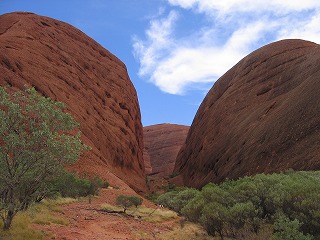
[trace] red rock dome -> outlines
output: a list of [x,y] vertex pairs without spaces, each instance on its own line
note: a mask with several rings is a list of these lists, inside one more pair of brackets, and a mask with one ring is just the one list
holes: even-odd
[[283,40],[263,47],[255,51],[244,58],[217,81],[204,99],[196,115],[185,143],[178,155],[175,170],[181,174],[185,184],[189,186],[200,187],[209,182],[220,182],[228,178],[233,179],[262,172],[269,173],[282,171],[291,168],[295,170],[309,170],[320,169],[320,48],[318,44],[301,40]]
[[190,126],[179,125],[175,124],[156,124],[158,125],[147,126],[143,128],[144,136],[144,152],[145,166],[149,166],[146,169],[146,173],[150,175],[161,177],[166,177],[170,176],[173,172],[174,167],[177,155],[180,149],[186,138]]
[[100,176],[115,185],[123,184],[119,177],[137,191],[146,191],[143,156],[143,134],[139,106],[135,89],[129,78],[125,65],[116,57],[82,32],[68,24],[49,18],[27,13],[12,13],[0,16],[0,82],[2,86],[6,85],[21,89],[25,85],[34,86],[37,91],[43,95],[65,103],[68,111],[79,122],[84,142],[92,147],[92,151],[84,156],[73,168],[77,172]]

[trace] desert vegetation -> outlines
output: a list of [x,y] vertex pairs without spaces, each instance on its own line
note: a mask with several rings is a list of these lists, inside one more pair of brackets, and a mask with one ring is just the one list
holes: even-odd
[[155,209],[140,205],[136,207],[132,205],[132,206],[126,208],[125,214],[123,210],[123,206],[116,205],[116,206],[108,204],[102,204],[101,206],[101,210],[104,211],[111,213],[124,213],[126,216],[132,217],[144,221],[156,223],[160,223],[169,220],[173,220],[177,219],[178,216],[176,212],[166,209]]
[[[64,104],[39,95],[34,88],[28,89],[24,91],[8,92],[6,88],[0,87],[0,119],[1,123],[0,130],[0,216],[3,222],[3,229],[9,229],[13,218],[19,211],[26,210],[32,202],[39,201],[52,192],[54,186],[59,184],[59,179],[62,175],[65,178],[72,176],[65,173],[64,167],[69,164],[74,163],[80,156],[83,150],[88,149],[80,140],[80,133],[75,130],[79,124],[68,114],[64,113]],[[64,192],[60,184],[60,191],[63,195]],[[86,185],[83,181],[80,185]]]
[[137,208],[138,206],[142,204],[143,199],[139,197],[135,196],[133,196],[119,195],[116,199],[116,203],[123,208],[123,212],[126,213],[126,211],[129,207],[134,206]]
[[201,191],[193,189],[181,189],[168,192],[158,197],[158,203],[163,205],[183,215],[190,221],[201,224],[211,236],[218,236],[222,239],[263,239],[319,239],[320,235],[320,205],[317,203],[320,196],[320,172],[316,171],[304,172],[288,171],[284,173],[276,173],[268,175],[264,174],[259,174],[255,176],[241,178],[237,180],[228,180],[220,184],[216,184],[210,183],[203,187]]
[[48,183],[47,193],[45,196],[53,198],[57,196],[60,197],[64,197],[77,198],[81,197],[97,195],[100,188],[107,188],[109,185],[109,183],[96,176],[92,178],[87,177],[85,178],[79,177],[72,173],[64,171],[60,176],[60,177],[53,180]]
[[[56,224],[65,226],[69,225],[69,220],[61,216],[57,216],[56,213],[59,213],[63,211],[63,205],[71,203],[78,200],[71,198],[60,198],[42,200],[40,203],[31,203],[30,207],[27,210],[18,212],[13,220],[13,223],[10,229],[4,231],[0,229],[0,239],[15,240],[26,240],[24,239],[40,240],[44,239],[46,236],[50,237],[48,233],[44,233],[38,230],[34,229],[33,224],[44,225]],[[3,227],[3,222],[0,222],[0,227]]]

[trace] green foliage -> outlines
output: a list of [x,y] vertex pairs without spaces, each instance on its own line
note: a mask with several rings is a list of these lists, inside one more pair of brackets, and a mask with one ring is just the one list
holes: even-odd
[[5,230],[10,227],[12,219],[17,212],[25,209],[34,201],[46,191],[48,181],[50,181],[62,172],[65,165],[73,163],[79,158],[82,151],[87,148],[80,140],[80,133],[74,134],[75,130],[79,125],[70,115],[63,112],[64,105],[39,95],[34,88],[8,94],[6,88],[0,87],[0,197],[0,216],[3,220]]
[[272,239],[277,240],[284,240],[282,239],[291,240],[309,240],[314,239],[309,235],[305,235],[301,232],[299,230],[302,224],[296,219],[292,220],[291,220],[283,215],[276,219],[276,220],[274,224],[274,234],[272,235]]
[[56,194],[60,195],[63,197],[67,197],[76,198],[91,195],[96,195],[99,189],[103,187],[108,186],[108,182],[104,182],[101,178],[97,177],[95,177],[91,179],[80,178],[73,174],[68,172],[63,172],[60,176],[52,181],[53,182],[48,183],[48,188],[52,189],[51,190],[51,195],[46,195],[49,196],[53,196]]
[[[266,224],[274,225],[275,238],[289,233],[291,228],[295,228],[296,236],[302,236],[301,239],[310,239],[311,235],[316,238],[320,238],[320,205],[318,204],[320,196],[320,172],[295,172],[291,171],[286,173],[266,175],[262,173],[252,177],[246,177],[233,181],[229,180],[224,182],[219,185],[211,183],[203,187],[201,191],[197,193],[191,194],[183,200],[184,193],[175,191],[169,192],[158,197],[158,203],[162,204],[167,207],[181,213],[191,221],[200,223],[211,235],[217,235],[235,238],[242,238],[244,233],[258,234],[261,228]],[[277,216],[283,215],[287,220],[279,220]],[[282,239],[292,239],[288,237]]]
[[110,185],[108,181],[103,181],[103,183],[101,187],[104,188],[108,188]]
[[138,207],[138,206],[142,204],[143,199],[139,197],[135,196],[131,196],[119,195],[116,199],[116,204],[122,207],[123,207],[124,211],[123,210],[124,214],[128,208],[132,206]]
[[171,191],[164,194],[158,197],[157,202],[157,203],[162,205],[176,212],[181,213],[181,209],[188,204],[189,201],[193,199],[197,195],[199,191],[195,189],[184,189],[186,190],[176,191]]
[[163,185],[162,188],[164,190],[167,192],[169,191],[173,191],[177,189],[176,188],[175,184],[174,184],[170,182],[169,181],[168,185]]
[[135,207],[137,207],[142,204],[143,199],[141,197],[133,196],[129,198],[132,200],[131,201]]
[[160,195],[161,194],[156,192],[154,193],[148,193],[144,195],[145,198],[152,202],[156,203],[158,198]]
[[176,198],[177,192],[175,191],[170,191],[172,192],[168,192],[159,196],[156,201],[157,203],[162,205],[168,208],[170,208],[173,204],[173,200],[175,196]]

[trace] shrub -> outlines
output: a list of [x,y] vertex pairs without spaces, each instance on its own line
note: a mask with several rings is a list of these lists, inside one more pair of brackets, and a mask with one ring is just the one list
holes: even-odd
[[179,191],[177,190],[168,192],[158,197],[157,202],[157,203],[162,205],[180,214],[183,207],[185,207],[188,203],[190,201],[199,193],[199,191],[195,189],[189,188],[191,189],[184,189],[184,188]]
[[52,197],[58,194],[62,196],[63,197],[70,197],[75,198],[82,197],[90,195],[96,195],[99,189],[105,185],[105,182],[101,179],[99,177],[95,177],[91,179],[80,178],[75,175],[75,174],[67,172],[63,172],[58,179],[54,179],[49,185],[49,188],[51,188],[49,197]]
[[[267,224],[274,225],[274,238],[288,235],[290,231],[296,231],[296,236],[301,236],[301,239],[310,239],[312,236],[316,238],[320,238],[320,205],[317,203],[320,195],[320,187],[319,182],[320,176],[320,172],[291,172],[267,175],[262,173],[252,177],[246,177],[236,180],[229,180],[219,185],[211,183],[207,184],[200,192],[196,190],[191,192],[185,191],[180,192],[176,191],[166,193],[158,198],[158,203],[162,204],[167,207],[181,213],[191,221],[198,222],[212,235],[219,234],[220,236],[235,237],[243,237],[243,233],[258,234],[261,228]],[[284,220],[277,217],[280,213],[284,216]],[[282,239],[292,239],[288,237]]]
[[110,185],[108,181],[104,181],[102,187],[103,188],[108,188]]
[[296,240],[309,240],[314,239],[309,235],[305,235],[301,232],[299,230],[302,224],[296,219],[292,220],[282,215],[283,216],[278,217],[275,222],[274,225],[274,234],[272,235],[272,239],[275,240],[281,240],[285,239]]
[[126,213],[126,211],[129,207],[133,206],[137,207],[142,204],[143,199],[139,197],[134,196],[130,196],[120,195],[116,198],[116,204],[122,207],[123,207],[123,212]]
[[130,198],[129,196],[130,200],[135,207],[137,207],[142,204],[143,199],[140,197],[135,196],[131,196]]

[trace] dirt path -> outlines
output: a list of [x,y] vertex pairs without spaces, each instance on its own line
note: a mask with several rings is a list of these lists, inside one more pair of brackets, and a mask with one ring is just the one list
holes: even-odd
[[[63,213],[56,213],[69,220],[70,224],[68,226],[55,224],[45,225],[38,225],[35,227],[48,233],[47,239],[64,240],[107,240],[111,239],[118,240],[138,240],[159,239],[158,235],[171,230],[178,225],[178,219],[173,220],[162,223],[152,223],[114,213],[112,214],[99,211],[101,208],[101,204],[106,203],[114,205],[116,197],[121,194],[126,194],[122,188],[122,190],[110,189],[102,189],[99,196],[93,199],[90,205],[88,201],[82,202],[76,202],[63,206]],[[144,206],[156,208],[154,204],[145,200],[143,204]]]

